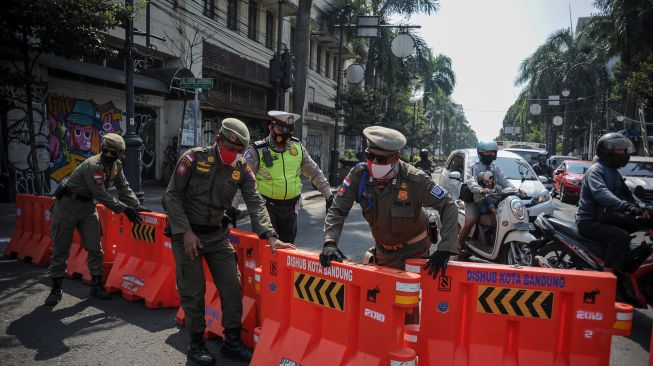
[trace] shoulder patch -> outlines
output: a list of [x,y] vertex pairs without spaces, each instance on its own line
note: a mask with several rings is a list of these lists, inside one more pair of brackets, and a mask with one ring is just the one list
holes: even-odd
[[439,199],[440,199],[444,198],[447,193],[445,189],[443,188],[438,184],[434,184],[430,192],[431,195]]
[[351,184],[351,181],[348,176],[343,181],[341,185],[338,190],[338,196],[342,197],[344,195]]
[[251,159],[252,155],[252,153],[250,149],[247,149],[244,154],[243,157],[246,159]]
[[102,171],[96,171],[93,175],[93,179],[96,184],[104,184],[104,172]]

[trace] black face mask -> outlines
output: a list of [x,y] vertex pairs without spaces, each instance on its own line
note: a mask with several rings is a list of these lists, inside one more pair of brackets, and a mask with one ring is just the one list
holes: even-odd
[[286,145],[291,137],[292,137],[292,134],[290,133],[286,133],[278,134],[274,132],[273,133],[273,138],[276,143],[280,145]]
[[608,165],[615,168],[621,168],[625,166],[629,161],[630,159],[630,155],[626,153],[627,154],[609,154],[605,160]]
[[101,157],[101,162],[104,164],[108,165],[112,165],[119,157],[117,156],[109,156],[102,154]]
[[480,161],[485,165],[489,165],[496,159],[496,155],[480,155]]

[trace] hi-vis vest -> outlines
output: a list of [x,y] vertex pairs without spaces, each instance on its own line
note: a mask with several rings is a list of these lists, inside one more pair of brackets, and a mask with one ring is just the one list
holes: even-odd
[[[261,148],[257,146],[257,151],[259,158],[259,163],[256,175],[258,190],[265,197],[277,200],[288,200],[298,197],[301,193],[302,184],[300,175],[301,173],[300,169],[303,157],[302,154],[302,146],[292,138],[290,146],[281,153],[268,148],[267,144]],[[270,168],[265,164],[264,151],[268,150],[272,158],[272,165]]]

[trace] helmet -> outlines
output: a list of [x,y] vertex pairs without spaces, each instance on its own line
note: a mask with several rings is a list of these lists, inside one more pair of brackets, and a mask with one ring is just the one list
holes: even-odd
[[[477,154],[480,160],[483,164],[488,165],[492,163],[496,159],[498,147],[496,141],[480,141],[477,147]],[[486,155],[482,154],[484,152],[490,152],[491,150],[495,153]]]
[[[600,137],[596,146],[596,153],[600,161],[603,161],[610,166],[617,168],[623,167],[628,163],[630,156],[636,152],[636,149],[630,139],[619,133],[607,133]],[[624,150],[624,153],[619,152],[616,150]]]
[[429,153],[430,152],[426,149],[422,149],[419,154],[420,158],[423,160],[424,160],[428,159]]
[[492,172],[490,171],[482,171],[484,172],[480,172],[477,176],[477,180],[480,184],[481,183],[486,180],[494,179],[494,176]]
[[545,163],[549,156],[548,152],[546,151],[540,151],[538,154],[538,158],[537,158],[539,162],[544,163]]

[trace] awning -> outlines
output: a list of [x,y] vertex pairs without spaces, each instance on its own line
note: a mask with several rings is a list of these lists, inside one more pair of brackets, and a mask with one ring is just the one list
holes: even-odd
[[[192,71],[186,68],[181,67],[179,68],[159,68],[145,69],[140,72],[140,75],[148,77],[161,81],[167,85],[169,91],[176,90],[180,90],[179,85],[179,78],[196,78]],[[187,90],[188,92],[192,92],[192,90]]]

